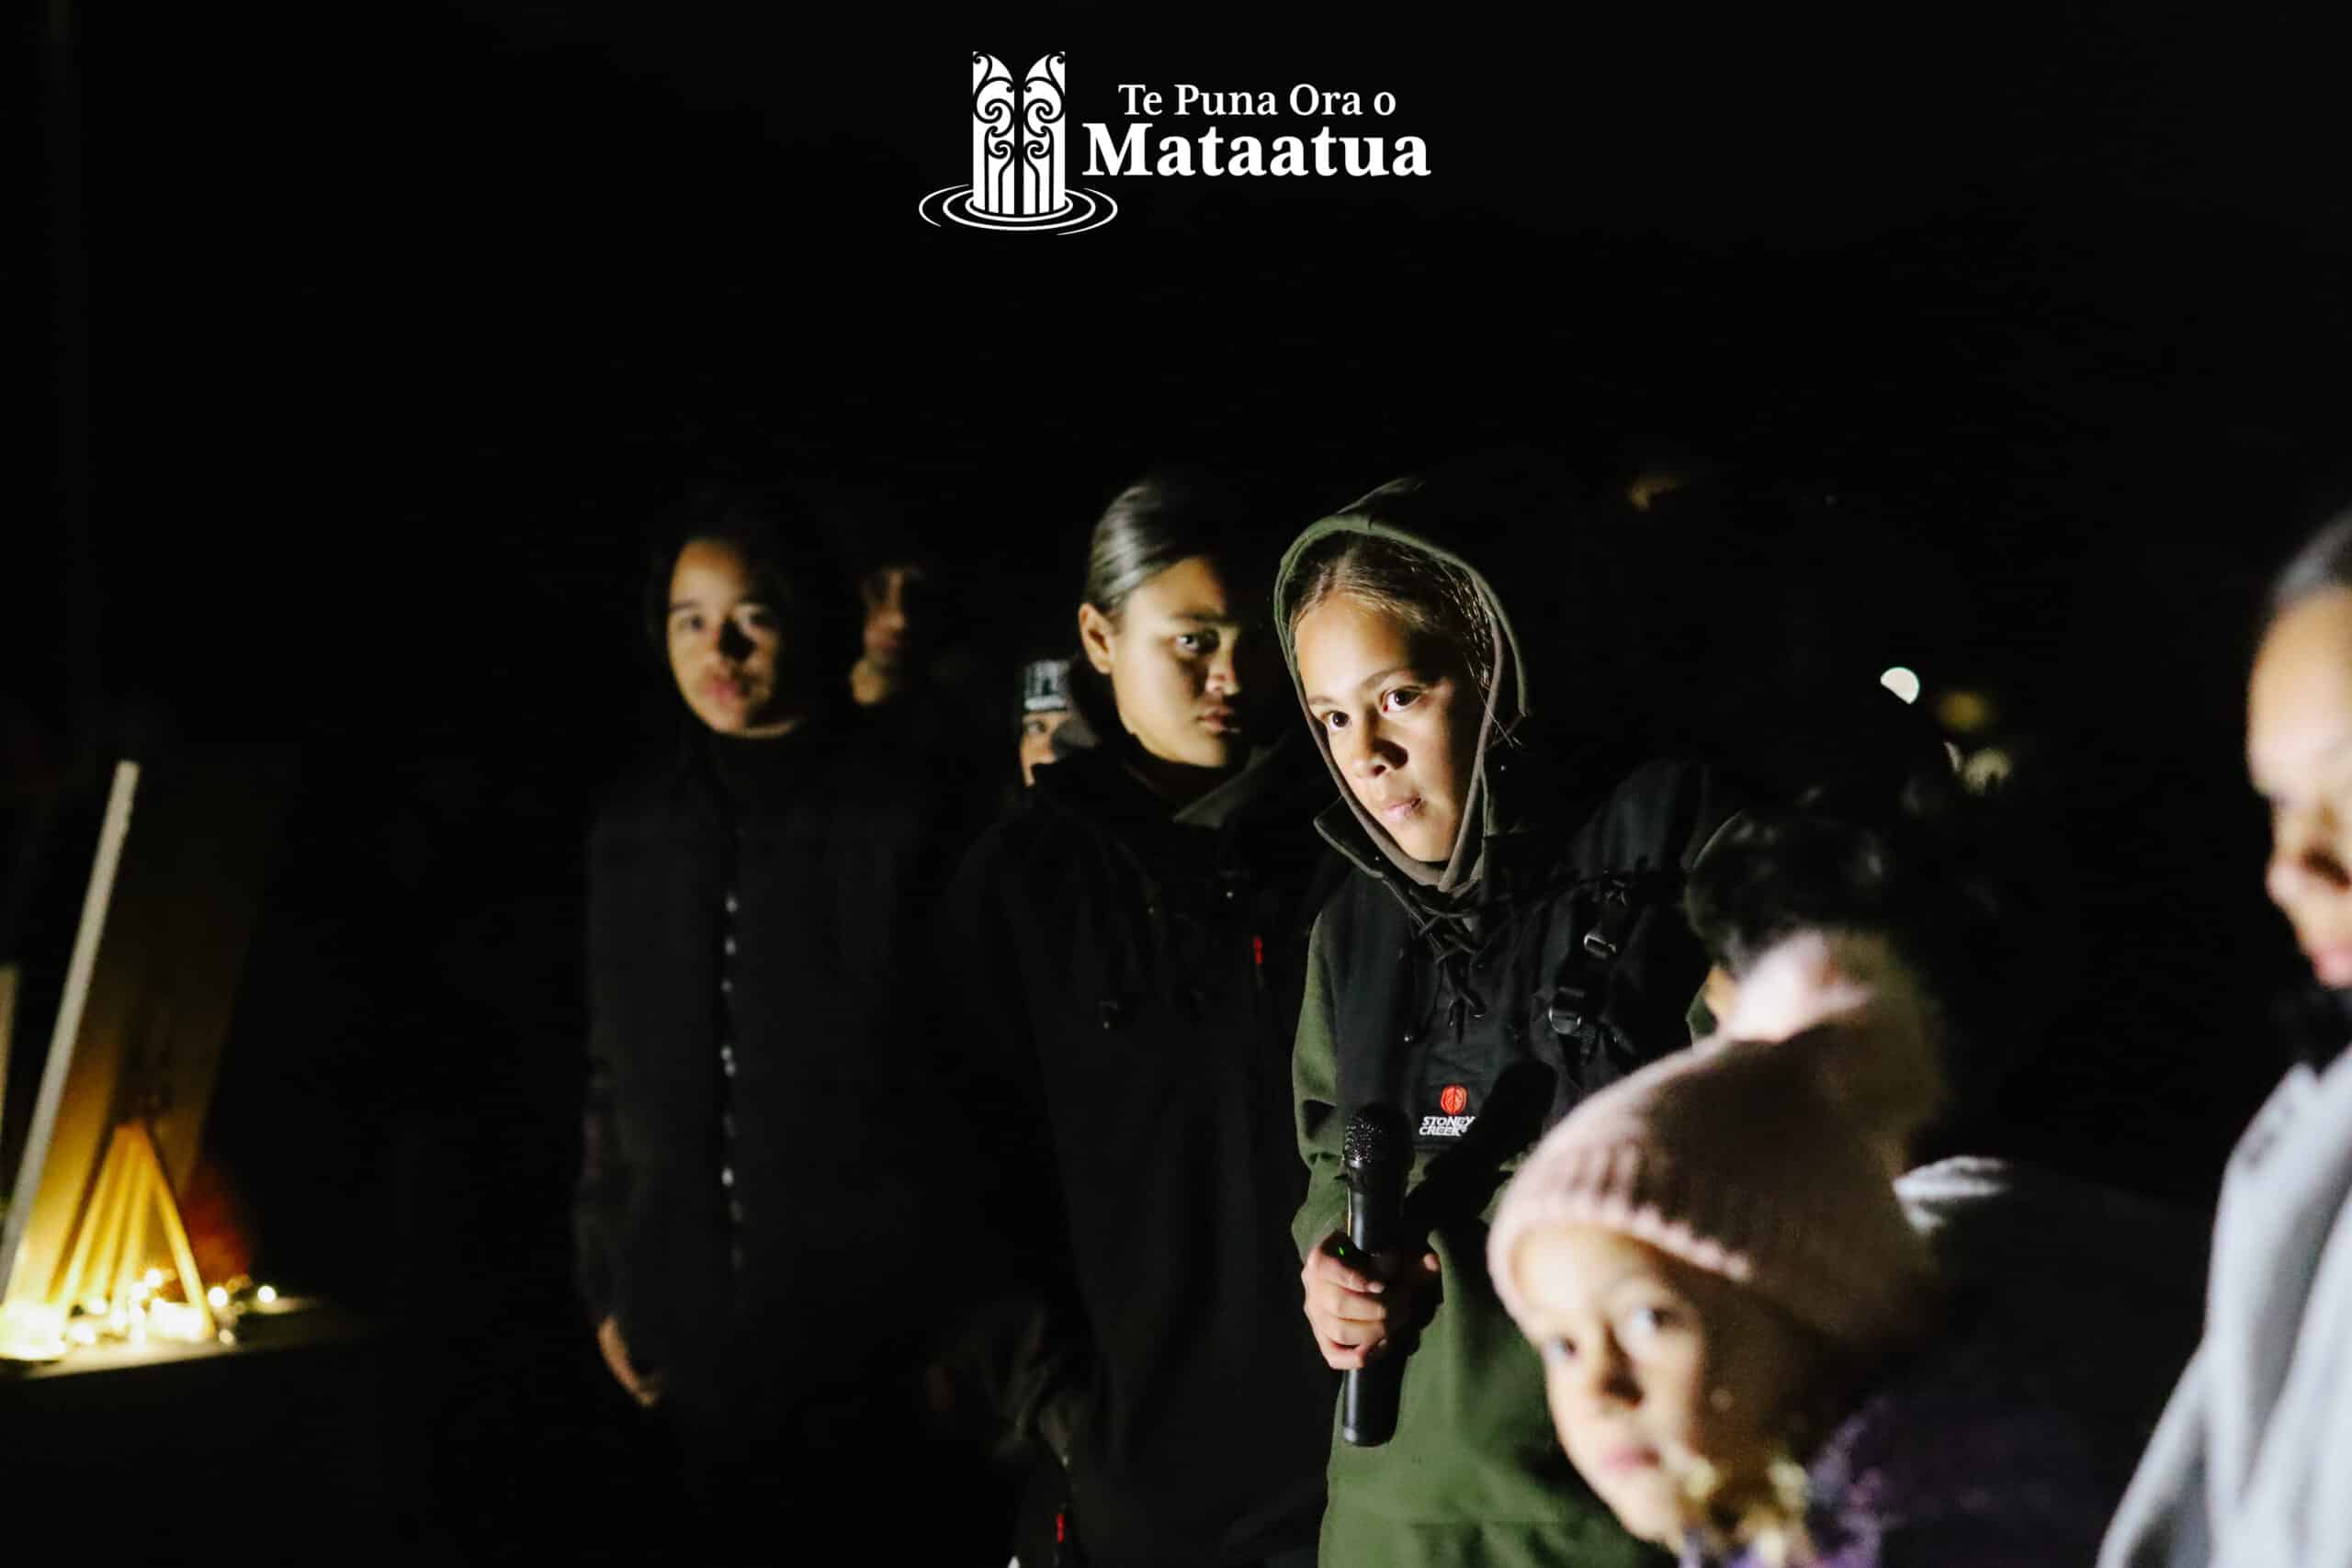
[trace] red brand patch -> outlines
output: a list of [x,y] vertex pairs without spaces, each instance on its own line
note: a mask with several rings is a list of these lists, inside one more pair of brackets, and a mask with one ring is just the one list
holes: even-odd
[[1440,1108],[1444,1114],[1451,1116],[1461,1115],[1467,1106],[1467,1093],[1464,1086],[1455,1084],[1444,1087],[1439,1097]]

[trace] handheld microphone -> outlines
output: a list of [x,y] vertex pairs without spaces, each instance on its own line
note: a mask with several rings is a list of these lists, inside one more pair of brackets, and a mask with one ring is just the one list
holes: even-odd
[[[1344,1181],[1349,1192],[1348,1234],[1351,1249],[1362,1256],[1360,1266],[1371,1269],[1374,1257],[1399,1248],[1408,1240],[1402,1216],[1404,1187],[1413,1160],[1410,1137],[1401,1115],[1389,1107],[1374,1104],[1358,1111],[1349,1121],[1344,1138]],[[1396,1426],[1404,1358],[1392,1348],[1367,1366],[1345,1371],[1341,1397],[1341,1437],[1351,1446],[1375,1446],[1389,1440]],[[1391,1334],[1403,1331],[1403,1325],[1391,1325]]]

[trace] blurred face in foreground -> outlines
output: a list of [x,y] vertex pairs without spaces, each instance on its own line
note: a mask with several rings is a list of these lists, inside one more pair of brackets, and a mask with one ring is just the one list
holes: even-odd
[[2352,988],[2352,591],[2335,587],[2306,598],[2278,617],[2264,638],[2248,686],[2247,753],[2252,782],[2270,808],[2272,845],[2265,881],[2269,896],[2287,917],[2318,981],[2334,989]]
[[1456,657],[1437,637],[1417,637],[1393,613],[1337,594],[1317,604],[1300,618],[1293,634],[1298,673],[1312,720],[1322,728],[1335,763],[1357,801],[1408,857],[1441,863],[1453,854],[1472,779],[1483,702]]
[[1544,1359],[1548,1399],[1560,1441],[1570,1461],[1630,1532],[1674,1547],[1703,1506],[1737,1510],[1743,1498],[1763,1495],[1798,1403],[1821,1358],[1813,1337],[1779,1310],[1722,1276],[1701,1270],[1632,1237],[1593,1227],[1568,1224],[1531,1231],[1513,1255],[1516,1282],[1530,1306],[1525,1330]]
[[669,662],[681,694],[695,716],[716,732],[745,738],[765,738],[787,732],[798,720],[783,679],[780,608],[760,589],[741,552],[721,541],[695,540],[682,549],[673,570],[665,629]]

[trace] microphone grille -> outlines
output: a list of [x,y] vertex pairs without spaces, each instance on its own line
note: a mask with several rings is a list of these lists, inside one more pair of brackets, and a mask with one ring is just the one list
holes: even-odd
[[1349,1169],[1363,1171],[1400,1171],[1410,1163],[1410,1141],[1401,1115],[1386,1105],[1375,1104],[1360,1109],[1351,1117],[1344,1133],[1343,1159]]

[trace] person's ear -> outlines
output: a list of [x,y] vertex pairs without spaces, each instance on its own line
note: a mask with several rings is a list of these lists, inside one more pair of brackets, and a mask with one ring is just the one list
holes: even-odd
[[1080,645],[1090,663],[1096,671],[1106,676],[1111,673],[1116,628],[1113,619],[1089,602],[1079,606],[1078,620]]

